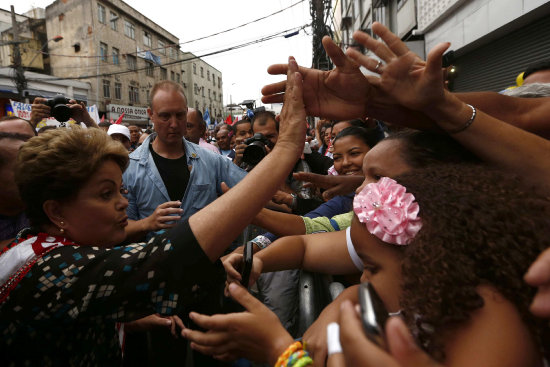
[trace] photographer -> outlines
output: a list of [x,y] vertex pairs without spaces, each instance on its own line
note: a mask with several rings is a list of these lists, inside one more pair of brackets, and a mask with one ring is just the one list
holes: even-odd
[[[38,123],[44,119],[51,117],[52,109],[47,103],[52,100],[40,97],[34,98],[31,108],[31,113],[30,120],[34,127],[36,127]],[[89,128],[93,127],[98,128],[97,124],[91,117],[86,109],[84,102],[79,103],[73,99],[69,99],[67,105],[71,112],[71,118],[79,123],[82,122]]]
[[235,153],[235,157],[233,161],[236,165],[248,171],[253,167],[249,163],[243,162],[243,156],[244,152],[247,147],[246,141],[253,136],[252,125],[250,118],[246,117],[234,123],[233,128],[235,134],[236,140]]

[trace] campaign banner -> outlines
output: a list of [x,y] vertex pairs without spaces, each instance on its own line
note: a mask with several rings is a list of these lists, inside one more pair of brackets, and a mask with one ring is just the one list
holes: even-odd
[[[14,115],[25,119],[30,120],[31,110],[31,104],[14,101],[10,100]],[[38,129],[44,126],[48,126],[65,127],[69,124],[73,124],[78,123],[72,118],[65,122],[58,122],[55,118],[51,117],[39,122],[36,127]],[[89,114],[96,123],[100,122],[97,106],[93,105],[86,107]]]
[[139,120],[148,121],[149,117],[147,113],[147,108],[123,105],[108,104],[106,107],[109,114],[109,118],[114,120],[118,119],[124,112],[125,119],[134,120]]

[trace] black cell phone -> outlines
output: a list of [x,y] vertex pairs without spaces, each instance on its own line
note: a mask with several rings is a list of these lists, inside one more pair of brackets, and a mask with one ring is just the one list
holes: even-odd
[[241,269],[241,284],[246,288],[248,288],[249,281],[252,268],[253,260],[253,247],[254,245],[252,241],[248,241],[244,246],[243,257],[243,263]]
[[382,348],[386,350],[385,329],[385,325],[388,318],[388,313],[381,299],[371,283],[365,282],[359,286],[359,301],[361,312],[361,317],[364,330],[367,338]]

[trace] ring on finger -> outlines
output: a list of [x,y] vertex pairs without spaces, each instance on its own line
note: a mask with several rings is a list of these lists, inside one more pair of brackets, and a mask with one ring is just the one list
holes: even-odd
[[378,72],[381,65],[382,65],[382,61],[380,60],[378,60],[378,62],[374,69],[377,73]]

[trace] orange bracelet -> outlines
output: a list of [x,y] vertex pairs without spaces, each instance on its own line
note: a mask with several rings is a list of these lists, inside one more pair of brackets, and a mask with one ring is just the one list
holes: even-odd
[[298,350],[304,349],[303,348],[302,344],[299,340],[289,346],[279,357],[275,365],[275,367],[284,367],[288,359],[292,354]]

